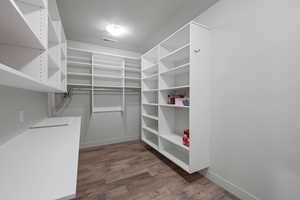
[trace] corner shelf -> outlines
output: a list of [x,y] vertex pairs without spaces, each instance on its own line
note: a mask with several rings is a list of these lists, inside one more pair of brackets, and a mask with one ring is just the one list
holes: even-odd
[[40,82],[23,73],[13,69],[13,68],[0,64],[0,81],[1,85],[4,85],[12,87],[26,89],[34,91],[45,92],[63,92],[60,89],[50,86],[45,83]]
[[40,39],[39,35],[37,35],[33,29],[33,27],[26,18],[22,12],[19,6],[23,6],[21,2],[16,3],[15,1],[6,0],[1,2],[0,17],[0,24],[1,28],[0,35],[0,43],[5,44],[22,46],[36,49],[40,49],[45,50],[46,48],[43,41]]

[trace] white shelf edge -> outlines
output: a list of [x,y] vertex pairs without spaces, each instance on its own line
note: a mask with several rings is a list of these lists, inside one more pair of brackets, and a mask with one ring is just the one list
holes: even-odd
[[184,45],[183,46],[178,48],[178,49],[175,50],[160,58],[161,62],[162,61],[177,53],[190,46],[190,43]]
[[146,114],[142,114],[143,117],[149,118],[154,120],[158,120],[158,117]]
[[173,155],[162,149],[161,149],[158,151],[170,160],[186,171],[190,172],[189,165],[186,163],[177,158]]
[[150,141],[145,138],[141,139],[147,144],[153,148],[158,151],[158,145],[157,145]]
[[67,75],[72,76],[84,76],[91,77],[92,75],[93,74],[86,73],[82,73],[72,72],[68,72]]
[[176,135],[176,133],[161,133],[160,136],[162,138],[182,148],[188,151],[189,151],[189,147],[186,146],[182,144],[182,139],[181,137]]
[[153,92],[158,92],[160,90],[156,89],[150,89],[148,90],[144,90],[141,92],[150,92],[148,93]]
[[143,81],[147,81],[154,80],[158,79],[158,73],[142,78]]
[[[150,71],[151,72],[154,68],[156,72],[157,71],[158,71],[158,64],[157,62],[156,64],[154,64],[142,70],[142,72],[147,73],[147,71]],[[156,69],[157,69],[157,70],[156,70]]]
[[173,73],[180,70],[185,68],[189,68],[190,63],[186,63],[186,64],[181,65],[177,67],[170,69],[160,73],[160,75],[167,75],[171,73]]
[[179,108],[188,109],[191,107],[189,106],[182,106],[170,104],[159,104],[159,106],[166,107],[175,108]]
[[64,92],[64,90],[58,89],[60,88],[50,86],[45,83],[43,83],[25,74],[10,67],[4,65],[0,63],[0,84],[12,87],[26,89],[34,91],[45,92]]
[[142,79],[139,78],[126,76],[125,79],[127,80],[131,80],[140,81]]
[[146,126],[143,126],[143,129],[148,131],[157,136],[159,135],[158,131],[156,131],[156,130]]
[[158,104],[145,103],[141,103],[144,105],[149,106],[158,106]]
[[67,65],[70,65],[70,67],[84,67],[88,66],[90,69],[92,66],[92,64],[90,63],[78,62],[74,61],[76,62],[72,61],[67,61]]
[[117,54],[112,54],[104,52],[96,51],[94,51],[86,49],[76,48],[68,47],[69,51],[70,50],[76,51],[89,53],[94,54],[96,54],[109,56],[118,57],[125,59],[139,60],[141,59],[140,57],[136,57],[124,56]]
[[112,112],[121,112],[123,111],[121,106],[118,106],[114,107],[93,107],[93,113],[97,113]]
[[94,74],[93,76],[96,78],[113,79],[123,79],[123,77],[121,76],[116,76],[104,75]]
[[185,86],[179,86],[175,87],[163,88],[159,90],[161,91],[165,91],[176,90],[183,89],[187,89],[191,86],[187,85],[183,85]]

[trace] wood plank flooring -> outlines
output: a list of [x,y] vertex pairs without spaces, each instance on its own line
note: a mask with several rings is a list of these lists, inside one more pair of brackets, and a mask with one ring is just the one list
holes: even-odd
[[130,142],[110,145],[82,150],[80,153],[77,190],[77,199],[96,200],[239,200],[204,177],[197,173],[190,175],[186,173],[154,150],[139,141]]

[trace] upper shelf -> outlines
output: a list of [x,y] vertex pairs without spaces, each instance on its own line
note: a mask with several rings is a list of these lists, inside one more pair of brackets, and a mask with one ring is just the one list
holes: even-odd
[[160,45],[161,49],[160,50],[160,54],[163,56],[181,47],[190,42],[190,30],[189,25],[190,24],[186,25],[177,31],[168,38],[161,43]]
[[[26,18],[22,11],[27,7],[21,3],[18,6],[13,0],[2,0],[0,3],[1,10],[0,15],[0,43],[5,44],[16,45],[33,48],[38,49],[45,49],[45,47],[39,36],[34,32],[33,27]],[[21,8],[22,5],[25,8]],[[40,9],[39,7],[34,9]]]
[[160,59],[163,62],[167,62],[174,63],[179,62],[183,60],[188,59],[189,57],[190,44],[186,44],[173,51],[168,54]]
[[44,83],[40,82],[25,74],[14,69],[1,64],[0,65],[0,84],[12,87],[21,88],[35,91],[44,92],[62,92],[64,91],[57,88],[53,87],[52,87]]
[[41,8],[47,8],[47,4],[45,0],[22,0],[23,2],[33,5],[37,6]]

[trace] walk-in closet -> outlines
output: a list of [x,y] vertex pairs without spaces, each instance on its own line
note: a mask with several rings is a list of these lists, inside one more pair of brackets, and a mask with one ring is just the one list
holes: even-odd
[[300,80],[298,76],[300,58],[297,54],[300,48],[299,1],[287,0],[126,0],[0,0],[0,200],[299,200],[300,177],[299,146],[299,96]]

